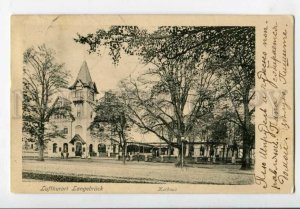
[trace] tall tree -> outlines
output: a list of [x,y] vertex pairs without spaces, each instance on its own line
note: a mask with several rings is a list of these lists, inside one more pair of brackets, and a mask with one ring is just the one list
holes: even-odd
[[224,142],[227,138],[228,129],[227,125],[227,121],[221,120],[221,118],[219,117],[217,117],[210,126],[209,128],[211,131],[211,139],[212,139],[214,144],[219,144],[220,142]]
[[[94,119],[91,124],[90,128],[93,134],[99,135],[104,135],[106,134],[109,139],[114,141],[118,141],[119,146],[122,150],[122,154],[123,164],[125,164],[126,153],[127,141],[129,137],[128,135],[130,130],[130,122],[126,113],[126,107],[118,97],[112,92],[106,92],[103,98],[101,98],[96,106],[95,111],[96,109],[96,115]],[[115,140],[114,137],[118,137],[118,140]],[[105,133],[108,129],[110,133]]]
[[67,114],[70,110],[70,106],[60,105],[56,104],[58,100],[57,94],[61,88],[66,88],[68,83],[67,80],[69,73],[64,70],[64,65],[56,63],[55,57],[55,52],[44,45],[41,46],[29,48],[24,52],[23,57],[24,66],[23,69],[23,113],[22,117],[23,121],[23,132],[27,133],[33,142],[34,140],[38,146],[39,154],[39,160],[44,161],[44,151],[47,141],[54,137],[63,136],[61,132],[54,126],[48,123],[51,116],[55,114],[61,114],[59,115]]
[[[124,53],[139,56],[142,62],[146,64],[151,63],[157,67],[155,74],[161,74],[165,72],[166,77],[171,79],[162,79],[166,88],[169,84],[169,91],[173,91],[180,90],[171,97],[171,103],[174,107],[176,117],[175,120],[178,125],[175,129],[180,130],[177,138],[185,137],[186,133],[185,128],[192,126],[182,123],[180,112],[186,105],[186,95],[180,94],[185,90],[191,89],[188,85],[184,87],[185,79],[194,75],[190,72],[210,62],[209,69],[215,71],[219,69],[223,71],[228,71],[233,70],[229,60],[234,59],[235,67],[242,70],[246,74],[241,77],[243,83],[248,83],[242,91],[244,102],[244,113],[241,113],[245,119],[243,123],[244,131],[243,141],[245,145],[245,149],[242,168],[249,169],[249,161],[247,160],[248,146],[248,131],[250,114],[252,110],[247,111],[247,107],[252,99],[252,95],[255,67],[254,69],[255,32],[254,27],[199,27],[177,26],[163,26],[154,31],[149,33],[145,30],[135,26],[113,26],[107,31],[99,29],[96,33],[83,36],[78,34],[77,42],[84,44],[88,44],[90,47],[89,51],[101,53],[102,46],[110,49],[109,53],[112,57],[113,63],[117,63]],[[232,93],[232,88],[239,89],[241,86],[236,85],[220,86],[219,92]],[[180,83],[180,78],[173,78],[181,75],[177,72],[187,72],[184,82]],[[196,113],[193,116],[197,115],[197,111],[205,110],[200,103],[194,104]],[[230,81],[235,78],[229,75],[224,77],[223,81]],[[167,128],[167,124],[171,121],[166,121],[163,123]],[[206,92],[197,92],[202,96]],[[169,81],[174,83],[172,88]],[[178,138],[178,145],[182,141]],[[214,72],[211,78],[215,79]],[[180,101],[174,103],[174,99]],[[171,74],[172,70],[176,73]],[[220,60],[224,61],[223,64]]]
[[232,121],[236,123],[241,130],[243,145],[242,169],[251,169],[251,161],[250,152],[253,147],[254,142],[252,124],[255,108],[252,101],[253,101],[255,94],[254,88],[255,86],[255,34],[253,29],[250,33],[235,37],[232,37],[229,44],[223,43],[222,45],[226,47],[219,51],[218,62],[215,66],[221,70],[217,72],[223,72],[219,75],[229,99],[231,103],[235,118]]
[[191,136],[200,118],[204,117],[212,111],[214,101],[218,99],[215,87],[218,81],[214,75],[214,71],[209,66],[209,61],[207,60],[204,65],[199,65],[193,59],[189,59],[184,62],[180,62],[174,61],[166,63],[156,63],[155,67],[149,69],[146,73],[141,75],[138,79],[129,79],[121,83],[122,93],[122,97],[126,103],[128,110],[128,114],[133,123],[143,130],[153,133],[159,138],[167,143],[171,146],[178,148],[179,152],[179,160],[177,165],[183,164],[181,156],[185,154],[181,152],[185,149],[185,141],[193,140]]
[[208,129],[210,132],[210,137],[207,142],[211,146],[211,150],[215,150],[213,149],[218,146],[223,145],[223,154],[222,158],[224,161],[225,153],[225,145],[228,141],[228,123],[226,120],[222,120],[222,116],[219,115],[215,117],[212,122],[209,126]]

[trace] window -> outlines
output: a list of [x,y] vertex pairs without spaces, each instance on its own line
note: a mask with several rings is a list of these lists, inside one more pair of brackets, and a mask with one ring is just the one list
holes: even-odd
[[200,156],[203,156],[204,155],[205,149],[202,145],[200,148]]
[[92,153],[93,151],[93,144],[90,144],[89,147],[89,152]]
[[62,147],[59,147],[59,151],[60,153],[62,149],[60,148]]
[[53,145],[53,153],[56,153],[57,151],[57,144],[55,142]]
[[82,115],[81,114],[82,110],[81,112],[82,108],[82,105],[80,104],[75,105],[77,106],[77,116],[79,119]]
[[76,151],[75,150],[74,146],[73,148],[72,146],[72,152]]
[[81,98],[82,96],[82,92],[80,91],[75,91],[75,97],[77,98]]
[[63,131],[64,134],[68,134],[68,128],[65,127]]
[[104,144],[98,144],[98,152],[105,153],[106,151],[106,145]]
[[65,143],[63,145],[63,150],[66,154],[68,151],[68,145],[69,144]]

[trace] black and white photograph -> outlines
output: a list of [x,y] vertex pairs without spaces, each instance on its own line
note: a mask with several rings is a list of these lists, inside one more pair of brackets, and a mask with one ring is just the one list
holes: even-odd
[[[276,158],[281,153],[272,155],[274,149],[282,149],[287,139],[281,143],[276,135],[281,128],[270,120],[281,118],[278,108],[290,108],[275,101],[277,92],[265,94],[256,90],[256,79],[261,79],[262,85],[277,86],[275,80],[267,77],[257,64],[257,27],[253,24],[214,24],[210,25],[186,24],[152,21],[150,15],[148,24],[140,24],[138,16],[129,17],[115,16],[116,21],[107,22],[108,17],[78,16],[15,16],[15,21],[24,33],[16,35],[16,39],[22,46],[18,48],[18,84],[19,88],[12,93],[16,106],[12,113],[21,123],[21,137],[17,140],[22,144],[20,160],[21,182],[28,184],[40,184],[39,192],[101,192],[111,185],[156,185],[156,192],[180,192],[178,187],[173,185],[204,185],[208,186],[245,185],[279,188],[281,183],[289,180],[287,172],[277,169],[280,160]],[[48,186],[49,183],[90,183],[95,187],[80,187]],[[261,106],[267,99],[275,104],[272,115]],[[278,179],[268,185],[264,172],[272,172]],[[268,153],[275,162],[257,164],[257,157],[267,159]],[[260,143],[264,143],[262,148],[257,146],[257,130],[262,135]],[[278,51],[278,58],[271,57],[267,62],[267,68],[271,68],[273,64],[272,59],[281,59]],[[268,34],[270,39],[275,30],[270,22]],[[257,124],[256,116],[263,117],[270,114]],[[278,72],[278,80],[283,80],[284,76]],[[255,172],[258,167],[268,171]],[[277,168],[268,168],[269,164]],[[265,150],[268,145],[270,151]]]

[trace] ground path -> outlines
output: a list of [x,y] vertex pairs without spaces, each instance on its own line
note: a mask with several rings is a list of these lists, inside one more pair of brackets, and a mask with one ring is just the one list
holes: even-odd
[[[23,173],[30,173],[42,175],[49,175],[72,176],[84,178],[88,178],[101,179],[105,182],[127,182],[164,183],[185,183],[208,184],[252,184],[254,179],[253,170],[245,171],[240,170],[240,165],[223,165],[201,164],[196,164],[183,169],[175,167],[173,163],[159,163],[130,161],[123,165],[121,161],[117,161],[113,159],[47,159],[43,162],[32,160],[23,160]],[[26,178],[31,178],[27,176]]]

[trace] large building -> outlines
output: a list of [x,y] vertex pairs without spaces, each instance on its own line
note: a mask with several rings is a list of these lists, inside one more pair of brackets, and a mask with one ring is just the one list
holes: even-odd
[[65,137],[57,137],[48,142],[47,149],[49,157],[70,157],[79,157],[86,158],[92,156],[109,156],[118,153],[118,145],[111,140],[106,139],[93,136],[90,131],[89,128],[95,114],[94,110],[96,99],[96,95],[99,93],[96,86],[91,77],[86,61],[84,61],[74,82],[69,88],[68,98],[60,97],[58,98],[57,105],[67,105],[71,107],[71,114],[67,116],[56,115],[51,118],[49,122],[57,126],[57,129],[63,131]]

